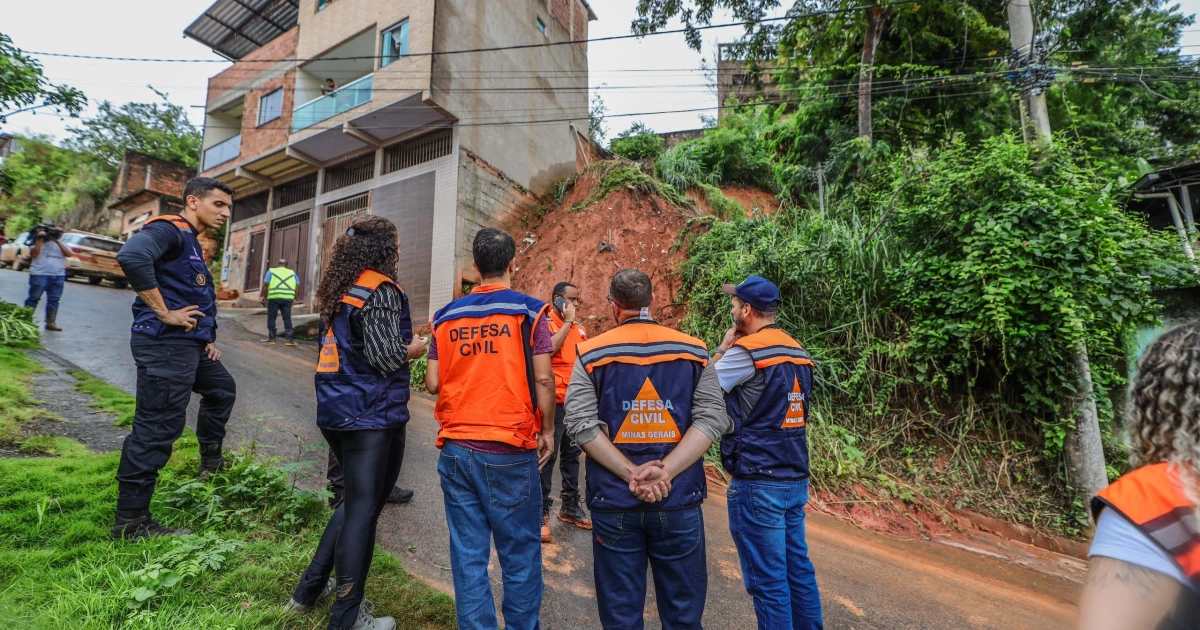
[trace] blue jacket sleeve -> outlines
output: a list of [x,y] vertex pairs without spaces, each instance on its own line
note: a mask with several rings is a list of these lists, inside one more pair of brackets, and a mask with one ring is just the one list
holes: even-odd
[[128,240],[117,255],[117,261],[134,291],[146,291],[158,287],[154,266],[156,261],[167,256],[173,249],[178,250],[181,246],[181,239],[177,228],[168,222],[149,224]]

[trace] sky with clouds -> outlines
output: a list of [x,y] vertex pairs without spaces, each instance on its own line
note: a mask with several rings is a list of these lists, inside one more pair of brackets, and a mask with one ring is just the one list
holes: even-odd
[[[213,0],[122,0],[118,3],[89,0],[43,0],[6,6],[3,29],[22,50],[105,56],[204,59],[220,60],[203,45],[183,37],[182,32]],[[608,123],[610,137],[638,119],[659,132],[700,127],[701,112],[677,114],[646,114],[671,110],[716,107],[716,95],[700,69],[704,60],[713,66],[717,42],[735,40],[743,30],[738,26],[705,31],[703,49],[698,53],[688,48],[681,34],[652,36],[643,39],[592,43],[589,48],[590,84],[603,98],[612,117]],[[51,81],[80,88],[91,101],[85,116],[95,114],[97,103],[106,100],[117,104],[158,100],[148,85],[168,94],[171,101],[187,108],[195,125],[202,126],[207,78],[226,67],[227,63],[151,63],[38,57]],[[591,0],[599,19],[590,25],[590,38],[627,34],[636,15],[636,0]],[[75,121],[45,111],[13,115],[0,130],[21,133],[47,134],[61,140]],[[1200,24],[1184,33],[1184,52],[1200,54]],[[1177,3],[1186,14],[1200,13],[1200,0],[1181,0]],[[733,21],[729,13],[718,13],[712,21],[719,24]]]

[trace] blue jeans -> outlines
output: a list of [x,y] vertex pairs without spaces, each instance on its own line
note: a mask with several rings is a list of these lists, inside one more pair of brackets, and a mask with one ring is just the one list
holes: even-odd
[[703,518],[700,506],[685,509],[656,511],[592,512],[594,572],[600,621],[606,630],[641,630],[644,626],[643,612],[645,608],[647,561],[652,569],[659,615],[664,630],[700,629],[706,599],[707,575]]
[[43,293],[47,296],[47,310],[57,310],[64,287],[66,278],[61,275],[29,275],[29,291],[25,306],[29,308],[36,308]]
[[536,451],[519,454],[494,454],[475,451],[447,441],[439,457],[438,467],[450,537],[450,551],[458,624],[461,630],[496,630],[498,626],[488,570],[491,543],[494,539],[503,579],[502,611],[506,630],[537,630],[543,593],[541,543],[541,492]]
[[734,478],[727,492],[728,518],[732,537],[737,549],[746,588],[753,597],[759,630],[823,629],[822,612],[814,568],[809,558],[805,535],[805,508],[808,498],[809,480],[794,482],[753,481]]

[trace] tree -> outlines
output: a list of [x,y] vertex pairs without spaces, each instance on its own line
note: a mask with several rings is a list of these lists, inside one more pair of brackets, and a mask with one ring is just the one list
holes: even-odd
[[74,88],[50,83],[45,77],[40,64],[16,47],[9,36],[0,32],[0,123],[6,122],[7,116],[50,106],[59,112],[63,111],[76,118],[88,102],[81,91]]
[[106,165],[86,155],[55,146],[45,137],[22,138],[22,150],[7,158],[1,171],[9,181],[5,186],[6,195],[0,196],[0,217],[7,218],[6,229],[11,235],[41,221],[43,217],[55,217],[73,208],[82,199],[89,196],[98,201],[105,199],[112,182],[112,174]]
[[68,147],[96,156],[114,169],[119,164],[126,150],[134,150],[164,160],[179,163],[193,168],[197,167],[203,136],[190,121],[184,108],[169,102],[167,94],[154,90],[163,99],[163,103],[128,103],[117,108],[107,101],[101,102],[97,116],[84,122],[82,127],[69,129],[73,136],[66,142]]
[[605,116],[607,112],[607,108],[600,93],[595,93],[592,98],[589,110],[589,136],[591,140],[599,146],[603,145],[607,133],[605,121]]

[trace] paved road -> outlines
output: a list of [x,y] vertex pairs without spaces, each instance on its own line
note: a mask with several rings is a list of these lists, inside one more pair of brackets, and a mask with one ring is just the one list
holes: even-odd
[[[820,513],[809,513],[809,540],[822,591],[828,629],[1067,628],[1073,618],[1075,585],[1068,580],[934,542],[898,540],[866,532]],[[324,461],[323,441],[314,426],[312,378],[315,347],[263,346],[261,338],[222,318],[218,343],[240,390],[230,431],[236,441],[257,440],[265,451],[293,460]],[[447,532],[436,472],[435,423],[430,399],[414,396],[405,465],[399,483],[416,490],[416,499],[407,506],[388,506],[381,520],[379,542],[404,559],[410,572],[451,593]],[[60,312],[61,333],[46,333],[45,347],[129,392],[134,391],[135,375],[128,347],[131,292],[69,281]],[[544,549],[546,593],[541,622],[547,630],[598,628],[591,572],[590,535],[555,521],[555,542]],[[712,630],[754,628],[753,605],[742,584],[736,553],[729,536],[723,497],[716,491],[705,506],[710,586],[704,622]],[[0,271],[0,299],[23,301],[28,276],[5,270]],[[648,628],[658,628],[652,597],[647,604]],[[1012,550],[969,541],[1006,557]],[[498,593],[500,573],[493,560],[493,582]],[[309,474],[305,485],[319,484],[319,475]],[[1069,560],[1049,560],[1079,570]]]

